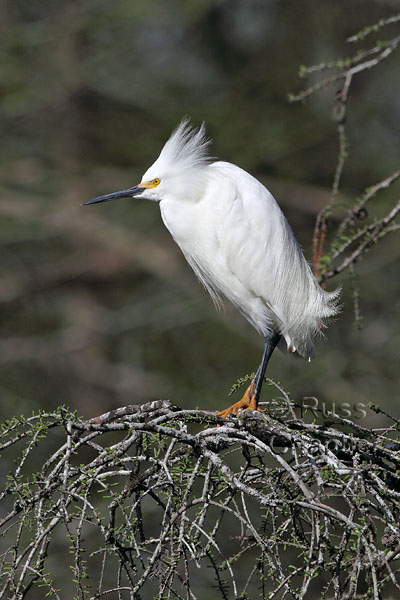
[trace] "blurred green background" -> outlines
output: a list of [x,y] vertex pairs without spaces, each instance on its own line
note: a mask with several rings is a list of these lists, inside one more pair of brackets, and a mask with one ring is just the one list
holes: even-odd
[[[2,417],[65,405],[89,417],[122,405],[167,397],[182,407],[220,409],[228,405],[227,393],[233,381],[257,368],[262,348],[261,339],[231,307],[218,314],[162,224],[157,204],[136,199],[81,209],[80,204],[91,197],[137,184],[182,116],[189,115],[195,125],[205,120],[215,156],[242,166],[263,181],[279,201],[309,259],[315,213],[328,201],[339,148],[332,114],[338,85],[327,88],[306,103],[290,104],[287,96],[308,84],[297,76],[299,67],[337,58],[352,51],[345,39],[363,27],[392,14],[399,2],[355,0],[270,0],[108,1],[6,0],[2,3],[1,66],[1,189],[0,380]],[[376,402],[399,417],[398,369],[400,351],[399,238],[394,234],[372,250],[357,268],[364,329],[355,329],[349,277],[329,282],[328,289],[343,284],[343,313],[327,332],[328,340],[319,343],[317,360],[310,364],[274,353],[268,375],[281,382],[295,400],[312,395],[325,402]],[[350,90],[348,130],[351,151],[343,175],[342,197],[350,202],[366,188],[398,169],[400,126],[400,68],[396,53],[387,62],[357,78]],[[399,192],[399,185],[376,197],[377,212],[386,210]],[[265,399],[277,393],[266,387]],[[379,418],[369,413],[375,425]]]

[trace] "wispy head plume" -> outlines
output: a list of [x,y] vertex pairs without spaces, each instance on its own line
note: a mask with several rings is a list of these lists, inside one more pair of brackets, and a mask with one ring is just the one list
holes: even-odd
[[211,141],[206,135],[204,122],[198,130],[191,125],[188,118],[184,118],[171,135],[171,136],[164,146],[161,152],[158,161],[169,164],[171,168],[182,170],[196,170],[206,166],[210,163],[211,159],[209,156],[208,151]]

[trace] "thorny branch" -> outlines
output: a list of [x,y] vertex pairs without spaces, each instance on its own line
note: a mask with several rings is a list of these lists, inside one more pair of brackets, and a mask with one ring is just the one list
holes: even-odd
[[[400,590],[399,572],[400,548],[400,452],[399,425],[395,420],[385,429],[369,430],[337,416],[321,425],[297,419],[293,406],[287,408],[287,398],[282,398],[284,411],[246,412],[225,421],[208,411],[182,410],[164,400],[117,409],[87,423],[65,410],[12,420],[3,425],[0,442],[3,463],[10,466],[0,492],[0,598],[77,597],[83,600],[105,597],[140,598],[148,597],[196,599],[212,586],[216,598],[312,598],[323,588],[326,598],[382,598],[382,589]],[[73,577],[68,590],[59,590],[58,579],[64,582],[67,569],[72,569]],[[46,447],[48,457],[43,464],[39,458]]]
[[[300,76],[309,76],[328,71],[330,75],[318,80],[305,90],[296,95],[291,96],[291,101],[303,101],[320,89],[339,82],[343,82],[340,90],[336,92],[336,104],[333,117],[336,122],[339,145],[338,160],[334,176],[330,202],[317,214],[313,237],[312,267],[316,276],[323,283],[349,268],[353,278],[355,265],[369,248],[390,232],[397,231],[400,227],[394,222],[399,210],[399,202],[382,218],[376,220],[364,227],[360,227],[358,222],[368,218],[368,213],[365,205],[379,192],[390,187],[400,176],[399,170],[367,189],[361,198],[356,200],[348,207],[334,234],[329,250],[325,249],[328,232],[328,218],[335,209],[335,215],[341,207],[338,197],[344,166],[348,155],[348,139],[346,130],[347,112],[347,103],[353,78],[362,72],[375,67],[390,57],[400,46],[400,35],[387,40],[377,40],[371,48],[359,51],[349,57],[309,67],[301,67]],[[395,15],[365,28],[355,35],[347,39],[350,44],[364,40],[370,34],[379,32],[387,26],[397,24],[400,20],[400,15]],[[355,312],[359,311],[355,302]]]

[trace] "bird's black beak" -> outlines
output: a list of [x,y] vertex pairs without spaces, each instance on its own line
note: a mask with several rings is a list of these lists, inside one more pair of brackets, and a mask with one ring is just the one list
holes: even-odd
[[134,197],[139,195],[145,191],[146,187],[135,186],[130,188],[93,198],[81,204],[81,206],[110,201],[115,199],[127,197]]

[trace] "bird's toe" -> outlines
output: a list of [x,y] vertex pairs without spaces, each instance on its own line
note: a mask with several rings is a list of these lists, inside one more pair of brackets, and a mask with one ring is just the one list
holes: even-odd
[[221,416],[223,418],[227,418],[231,414],[235,415],[244,410],[262,410],[258,407],[256,397],[256,388],[253,382],[248,387],[240,400],[227,408],[221,411],[217,412],[217,416]]

